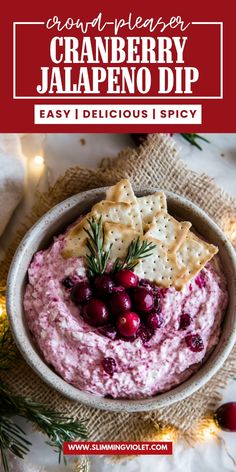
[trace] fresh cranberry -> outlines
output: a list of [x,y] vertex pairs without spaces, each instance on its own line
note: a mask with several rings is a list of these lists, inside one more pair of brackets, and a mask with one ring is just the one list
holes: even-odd
[[147,279],[141,279],[139,283],[140,286],[144,287],[152,293],[154,298],[154,309],[156,312],[160,312],[161,311],[161,307],[159,291],[160,290],[155,283],[152,282]]
[[236,432],[236,402],[229,402],[220,406],[216,411],[214,417],[217,423],[220,427],[221,429],[232,432]]
[[109,314],[108,309],[105,303],[102,301],[98,299],[92,299],[84,306],[83,315],[86,321],[93,326],[101,326],[107,323],[108,318]]
[[99,333],[109,338],[110,339],[114,340],[116,338],[117,334],[117,332],[115,328],[111,325],[106,325],[102,327],[101,327],[98,329]]
[[136,335],[137,333],[137,338],[138,336],[141,340],[143,344],[147,343],[151,338],[153,335],[153,331],[150,329],[142,325],[138,328]]
[[195,277],[195,281],[199,288],[204,288],[206,285],[206,280],[205,275],[203,271],[202,271]]
[[105,372],[111,376],[115,373],[117,369],[116,367],[116,363],[114,359],[115,358],[109,357],[104,357],[103,361],[102,362],[103,370],[104,368]]
[[110,306],[112,314],[115,316],[130,310],[131,308],[131,300],[129,296],[126,292],[119,292],[111,295],[110,300]]
[[157,287],[154,283],[147,279],[140,279],[139,284],[141,286],[146,288],[151,291],[155,290]]
[[65,277],[62,281],[63,282],[61,282],[63,286],[67,289],[69,289],[73,288],[74,284],[73,280],[68,276],[69,277]]
[[120,315],[117,321],[117,327],[118,331],[122,336],[127,337],[131,337],[135,335],[139,327],[140,323],[140,319],[138,315],[136,313],[132,312],[128,312],[121,315]]
[[146,322],[149,327],[154,330],[154,331],[162,326],[164,322],[164,318],[163,317],[160,313],[154,312],[149,314],[148,314],[146,318]]
[[71,294],[71,298],[73,301],[73,302],[77,304],[81,304],[86,302],[92,298],[92,292],[90,284],[87,282],[79,282],[81,283],[77,283],[73,288]]
[[107,296],[112,293],[113,287],[114,287],[114,283],[112,279],[109,275],[105,274],[104,274],[97,276],[95,280],[95,288],[97,296],[102,297]]
[[154,309],[156,313],[160,313],[161,309],[161,305],[159,295],[156,293],[154,293]]
[[186,313],[182,313],[180,316],[179,321],[179,330],[184,330],[188,328],[191,323],[191,319],[190,315]]
[[115,274],[115,282],[119,285],[124,287],[127,289],[138,286],[138,281],[139,281],[138,277],[133,271],[126,269],[122,269]]
[[198,334],[192,334],[187,336],[186,335],[185,339],[187,346],[194,352],[199,352],[203,350],[204,349],[204,345],[201,336]]
[[159,297],[164,298],[168,291],[168,289],[166,288],[159,288],[158,291]]
[[125,291],[125,288],[121,286],[114,286],[112,290],[112,293],[120,293]]
[[154,305],[154,299],[153,295],[147,288],[143,287],[137,287],[132,290],[132,300],[137,311],[146,313],[151,311],[153,309]]

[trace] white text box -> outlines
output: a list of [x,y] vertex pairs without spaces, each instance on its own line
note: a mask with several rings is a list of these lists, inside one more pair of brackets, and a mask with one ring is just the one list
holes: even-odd
[[202,106],[200,105],[126,105],[46,105],[34,105],[34,124],[80,124],[84,125],[105,124],[128,124],[174,124],[179,125],[198,124],[202,124]]

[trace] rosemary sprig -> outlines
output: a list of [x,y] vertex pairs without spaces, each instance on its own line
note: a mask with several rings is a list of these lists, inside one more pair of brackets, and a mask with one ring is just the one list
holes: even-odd
[[119,258],[116,259],[113,266],[113,272],[115,272],[125,268],[125,269],[129,269],[132,270],[138,263],[140,259],[143,259],[148,257],[151,256],[152,252],[156,246],[152,243],[144,240],[142,241],[141,242],[139,236],[137,239],[133,240],[129,246],[128,251],[126,257],[123,261]]
[[201,146],[198,144],[197,140],[199,140],[199,139],[208,143],[209,143],[209,140],[208,140],[202,136],[198,134],[192,133],[180,133],[182,137],[186,140],[192,145],[193,145],[199,149],[200,150],[202,150]]
[[23,417],[37,425],[50,439],[46,442],[51,446],[59,453],[59,460],[60,462],[63,443],[65,441],[70,441],[78,439],[86,439],[87,435],[84,421],[74,421],[62,414],[50,409],[45,405],[14,394],[0,381],[0,450],[4,471],[8,472],[7,451],[14,453],[18,457],[23,458],[28,451],[31,444],[25,437],[25,433],[10,417],[17,415]]
[[23,460],[25,455],[29,452],[29,447],[31,444],[25,437],[25,432],[9,418],[4,417],[0,416],[0,451],[2,462],[3,467],[5,472],[9,471],[7,455],[7,450]]
[[111,245],[108,251],[104,251],[104,228],[102,222],[102,215],[97,221],[93,216],[91,220],[87,220],[89,225],[89,229],[84,228],[84,229],[88,236],[86,245],[89,250],[90,254],[86,256],[86,261],[91,275],[98,275],[104,273],[106,269],[108,259],[109,259],[111,249]]
[[[89,225],[89,229],[84,228],[84,229],[88,236],[86,245],[89,250],[90,254],[86,256],[87,264],[91,275],[98,275],[105,272],[112,246],[111,244],[107,252],[104,249],[104,228],[102,222],[102,217],[100,217],[98,221],[94,218],[88,221]],[[113,273],[124,268],[133,269],[138,264],[139,260],[150,256],[156,244],[146,241],[141,241],[139,237],[132,241],[128,248],[127,254],[124,260],[117,258],[113,265]]]

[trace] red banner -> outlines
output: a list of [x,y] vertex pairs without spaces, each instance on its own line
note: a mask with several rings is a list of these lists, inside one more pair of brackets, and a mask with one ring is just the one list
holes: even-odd
[[199,0],[197,6],[185,0],[178,3],[167,2],[158,6],[149,0],[142,3],[132,2],[119,2],[119,9],[103,0],[99,2],[83,2],[78,9],[77,2],[59,5],[54,1],[42,4],[36,12],[33,4],[26,6],[26,1],[13,6],[9,3],[5,5],[6,12],[1,16],[0,41],[1,80],[0,87],[0,132],[7,132],[142,132],[170,131],[235,132],[234,106],[235,100],[235,63],[232,58],[234,19],[228,5],[216,3],[213,11],[211,5]]
[[65,442],[63,446],[63,453],[66,455],[135,455],[133,454],[142,455],[173,455],[173,446],[172,442],[114,442],[109,442]]

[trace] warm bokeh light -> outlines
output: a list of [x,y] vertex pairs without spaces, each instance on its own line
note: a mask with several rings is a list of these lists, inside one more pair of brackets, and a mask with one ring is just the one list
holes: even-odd
[[167,432],[165,433],[163,432],[160,436],[160,440],[166,442],[164,441],[169,441],[173,442],[174,441],[176,436],[175,433],[171,432]]
[[219,429],[214,420],[213,419],[209,419],[207,420],[203,420],[200,424],[196,432],[196,438],[203,441],[211,439],[217,435],[219,431]]
[[174,442],[177,440],[178,436],[178,431],[173,428],[169,427],[170,428],[166,428],[159,432],[157,434],[155,439],[158,441],[169,441]]
[[35,165],[38,166],[42,166],[44,164],[44,160],[43,156],[39,155],[36,155],[33,160]]
[[4,306],[0,305],[0,316],[2,316],[3,312],[3,307]]

